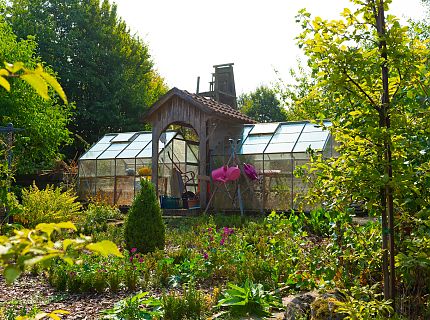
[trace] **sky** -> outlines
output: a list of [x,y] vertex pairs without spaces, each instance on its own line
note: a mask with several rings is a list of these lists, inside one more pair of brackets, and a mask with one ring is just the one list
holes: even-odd
[[[300,32],[300,27],[295,21],[295,17],[300,9],[305,8],[314,16],[319,16],[325,19],[333,19],[338,18],[344,7],[351,7],[349,0],[194,0],[113,0],[117,5],[118,13],[130,28],[132,33],[138,35],[148,46],[157,70],[166,81],[169,87],[175,87],[192,92],[196,91],[197,77],[200,76],[200,91],[208,91],[214,64],[234,63],[234,73],[237,95],[255,90],[260,85],[273,85],[279,77],[288,82],[289,70],[297,65],[297,59],[303,60],[303,54],[297,46],[295,38]],[[407,18],[420,19],[426,13],[419,0],[393,0],[389,13],[397,16],[405,23]]]

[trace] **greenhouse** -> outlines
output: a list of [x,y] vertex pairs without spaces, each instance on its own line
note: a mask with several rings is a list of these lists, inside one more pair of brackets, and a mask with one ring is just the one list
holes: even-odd
[[[309,149],[322,153],[326,157],[333,157],[333,141],[327,128],[332,124],[326,120],[321,126],[306,121],[298,122],[243,124],[240,136],[224,140],[224,144],[216,149],[224,152],[217,154],[211,149],[207,174],[211,181],[208,191],[209,197],[208,202],[210,207],[216,210],[234,210],[267,211],[272,209],[285,210],[296,208],[295,197],[304,191],[305,187],[302,180],[294,176],[293,172],[297,166],[305,164],[309,161]],[[107,134],[86,152],[79,160],[79,193],[81,198],[102,197],[110,203],[122,206],[129,206],[140,186],[139,182],[141,178],[151,179],[152,173],[152,132],[132,132],[128,133]],[[183,134],[177,131],[166,131],[160,137],[158,147],[158,193],[163,208],[176,209],[185,207],[182,201],[184,193],[187,193],[188,201],[186,208],[198,205],[199,185],[199,143],[193,139],[185,139]],[[239,174],[237,178],[217,181],[214,177],[214,173],[221,168],[236,169]],[[256,174],[253,180],[246,173],[243,167],[255,169]]]
[[[140,178],[150,179],[151,175],[152,149],[152,132],[128,132],[127,133],[107,134],[91,147],[79,160],[79,196],[83,199],[88,199],[92,197],[98,197],[112,204],[123,206],[131,205],[133,199],[140,186]],[[196,176],[198,165],[198,149],[195,142],[185,139],[181,133],[174,131],[167,131],[162,134],[158,145],[159,155],[159,195],[175,194],[178,198],[181,191],[178,187],[179,183],[171,182],[178,176],[178,172],[189,172],[190,176]],[[191,192],[196,193],[197,183],[191,179],[181,186]]]
[[296,178],[293,173],[297,167],[306,164],[309,160],[309,150],[322,153],[325,158],[334,156],[333,140],[327,128],[332,124],[328,121],[324,121],[320,126],[307,121],[295,122],[244,124],[241,137],[230,140],[231,146],[231,154],[214,154],[211,158],[211,168],[218,168],[224,165],[237,166],[244,172],[243,167],[250,165],[255,169],[257,175],[253,179],[242,173],[238,180],[230,183],[220,183],[212,186],[216,193],[213,198],[213,207],[219,210],[235,210],[241,207],[245,210],[260,211],[293,209],[297,207],[296,196],[303,192],[306,187],[301,178]]

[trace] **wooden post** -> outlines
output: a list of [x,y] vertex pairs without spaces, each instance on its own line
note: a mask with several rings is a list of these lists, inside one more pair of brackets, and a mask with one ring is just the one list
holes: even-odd
[[[206,121],[202,121],[205,122],[201,124],[199,132],[199,175],[203,176],[207,175],[206,169],[207,161],[207,134]],[[207,202],[207,180],[200,180],[200,207],[205,209]]]
[[152,173],[151,180],[154,185],[156,191],[157,197],[158,195],[158,159],[159,139],[160,136],[159,129],[156,125],[153,127],[152,134],[152,160],[151,169]]

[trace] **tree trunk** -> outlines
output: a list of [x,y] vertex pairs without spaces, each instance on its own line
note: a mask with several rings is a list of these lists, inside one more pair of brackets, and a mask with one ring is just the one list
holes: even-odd
[[[384,154],[383,158],[384,170],[384,174],[386,178],[385,187],[381,195],[384,195],[381,199],[381,204],[383,208],[382,217],[382,229],[384,256],[383,261],[384,283],[384,295],[385,299],[393,299],[393,307],[395,307],[395,270],[394,259],[395,255],[394,232],[394,209],[392,183],[393,179],[391,143],[390,122],[389,76],[389,72],[387,64],[387,50],[385,21],[384,8],[384,0],[378,0],[377,5],[376,26],[379,39],[379,47],[381,51],[381,57],[383,61],[381,65],[381,73],[383,88],[380,111],[379,109],[380,126],[386,129],[383,139],[384,141]],[[387,255],[387,248],[388,250],[389,262]]]

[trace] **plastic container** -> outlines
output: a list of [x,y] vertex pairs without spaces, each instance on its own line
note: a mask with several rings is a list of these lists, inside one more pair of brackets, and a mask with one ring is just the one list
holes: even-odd
[[178,197],[174,197],[163,195],[161,196],[160,197],[160,207],[163,209],[178,209],[180,208],[179,203],[180,203],[180,199]]

